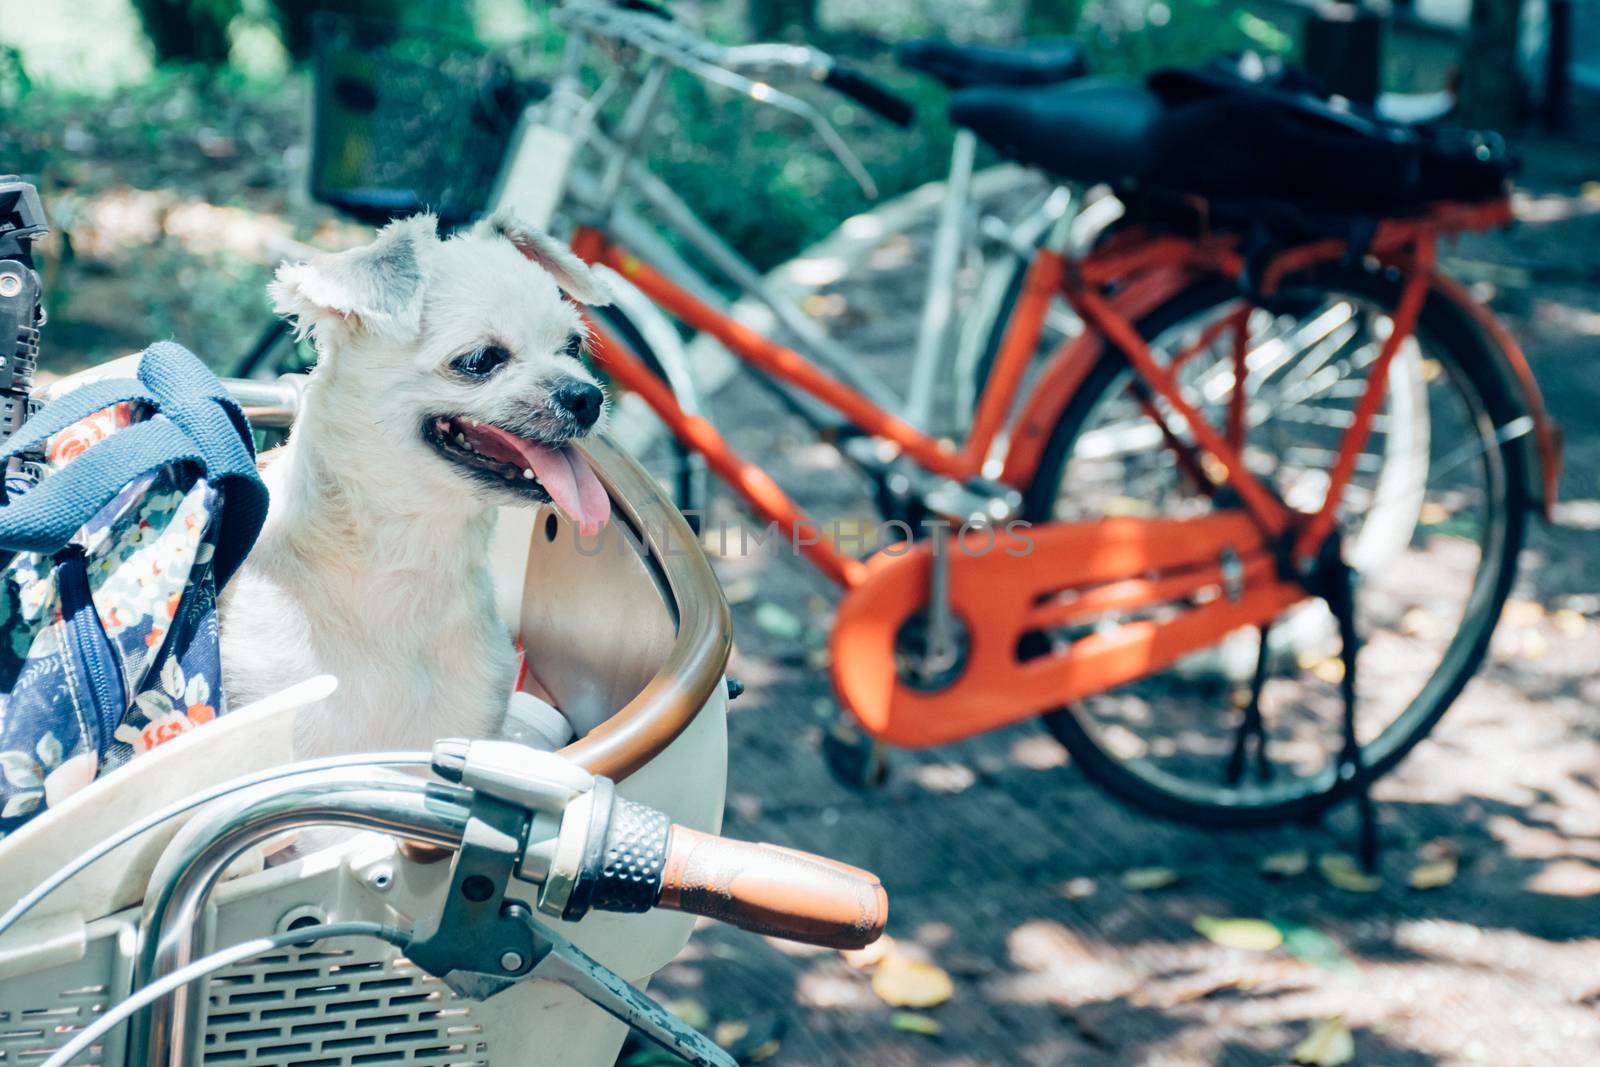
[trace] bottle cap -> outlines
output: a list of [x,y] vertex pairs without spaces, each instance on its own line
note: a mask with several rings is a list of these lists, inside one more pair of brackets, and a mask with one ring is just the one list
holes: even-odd
[[508,739],[548,751],[558,750],[574,740],[575,734],[572,725],[559,710],[533,694],[516,690],[511,696],[507,711],[505,733]]

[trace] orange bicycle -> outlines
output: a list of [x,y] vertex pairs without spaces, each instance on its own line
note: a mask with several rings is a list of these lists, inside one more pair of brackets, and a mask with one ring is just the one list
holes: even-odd
[[[808,109],[777,87],[785,76],[819,81],[888,116],[905,118],[891,94],[810,47],[712,45],[651,4],[571,0],[556,13],[570,31],[561,78],[521,118],[495,199],[546,220],[566,218],[577,254],[614,272],[624,299],[594,326],[593,359],[616,386],[649,404],[682,453],[702,461],[843,591],[831,638],[832,677],[847,712],[872,739],[901,746],[935,746],[1040,716],[1085,771],[1121,797],[1162,814],[1221,826],[1308,816],[1365,790],[1427,734],[1478,667],[1514,576],[1526,509],[1553,505],[1559,445],[1522,352],[1501,324],[1435,265],[1439,239],[1511,221],[1495,145],[1472,141],[1459,169],[1477,180],[1461,189],[1431,155],[1405,173],[1415,201],[1368,226],[1357,211],[1332,229],[1301,204],[1241,190],[1247,212],[1233,219],[1227,190],[1164,189],[1150,147],[1172,108],[1145,87],[1086,80],[1036,87],[1039,65],[988,52],[951,111],[958,126],[1060,182],[1064,207],[1033,244],[970,391],[978,398],[959,441],[936,434],[788,316],[778,320],[799,341],[787,347],[738,322],[637,229],[642,214],[619,203],[629,191],[739,287],[759,293],[759,282],[641,163],[668,70],[675,67],[801,114]],[[713,338],[810,412],[822,404],[844,418],[843,452],[872,480],[882,511],[911,537],[856,559],[686,402],[653,308]],[[1382,185],[1384,152],[1345,172],[1315,173],[1284,144],[1284,171],[1297,166],[1308,184]],[[1128,213],[1112,227],[1080,225],[1089,186],[1110,182]],[[1337,130],[1370,126],[1379,144],[1410,144],[1405,134],[1321,106],[1315,118]],[[599,44],[616,60],[598,91],[584,90],[589,51]],[[602,129],[597,96],[630,101],[617,129]]]
[[[1234,228],[1129,225],[1085,251],[1046,241],[1029,265],[962,443],[933,438],[786,348],[739,324],[626,249],[599,224],[577,227],[571,244],[586,259],[612,268],[687,326],[715,337],[744,363],[835,408],[912,482],[921,511],[950,520],[944,531],[861,561],[846,554],[755,465],[737,455],[707,419],[684,413],[663,381],[599,322],[595,358],[616,383],[642,396],[674,434],[844,590],[831,637],[833,679],[846,709],[871,737],[906,747],[941,744],[1041,715],[1089,774],[1122,796],[1162,813],[1211,823],[1247,823],[1308,814],[1364,788],[1426,735],[1479,663],[1512,579],[1527,504],[1552,502],[1559,454],[1525,357],[1501,325],[1434,265],[1439,238],[1511,221],[1504,193],[1474,202],[1435,202],[1379,224],[1354,257],[1348,239],[1305,240],[1259,255]],[[1160,111],[1145,89],[1088,82],[1044,90],[974,89],[952,112],[980,135],[1068,181],[1089,182],[1131,174]],[[1260,635],[1252,684],[1232,708],[1227,685],[1182,677],[1195,658],[1246,627]],[[1270,691],[1271,629],[1297,630],[1294,669],[1310,678],[1286,702]],[[1064,300],[1085,328],[1031,373],[1051,302]]]

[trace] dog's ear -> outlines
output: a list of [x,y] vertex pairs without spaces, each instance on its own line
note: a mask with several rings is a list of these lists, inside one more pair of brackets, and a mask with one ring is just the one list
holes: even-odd
[[294,319],[300,335],[331,324],[378,333],[402,342],[414,339],[420,331],[421,301],[415,298],[423,279],[421,256],[428,243],[434,242],[437,222],[432,214],[420,214],[385,226],[371,244],[341,252],[316,256],[306,262],[281,265],[269,290],[276,312]]
[[600,306],[612,303],[613,297],[610,287],[567,247],[547,234],[521,221],[508,212],[500,211],[478,224],[474,232],[475,236],[498,236],[509,240],[523,256],[551,274],[560,289],[573,299],[587,305]]

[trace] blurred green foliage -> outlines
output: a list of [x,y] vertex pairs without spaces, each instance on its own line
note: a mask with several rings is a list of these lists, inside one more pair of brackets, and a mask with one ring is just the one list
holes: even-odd
[[[216,17],[231,11],[232,64],[159,66],[113,95],[89,94],[31,76],[25,53],[0,46],[1,159],[5,167],[39,178],[64,234],[83,223],[94,203],[112,201],[111,218],[139,236],[69,256],[52,276],[55,350],[73,352],[68,362],[105,358],[156,336],[176,336],[224,363],[243,350],[268,317],[263,289],[274,253],[211,245],[166,219],[172,207],[204,202],[237,208],[252,226],[273,226],[302,240],[321,241],[330,212],[306,201],[301,183],[306,147],[307,75],[285,66],[285,50],[304,51],[309,9],[334,4],[354,13],[385,12],[428,27],[476,29],[484,39],[525,41],[517,50],[537,72],[551,73],[563,39],[546,6],[515,0],[193,0],[186,10]],[[646,152],[650,166],[738,250],[763,269],[780,263],[872,204],[804,122],[678,72]],[[819,86],[796,88],[838,126],[888,198],[943,175],[953,132],[944,117],[947,96],[939,85],[895,67],[892,43],[923,33],[959,32],[970,0],[903,5],[892,18],[870,4],[823,3],[821,25],[796,24],[783,31],[845,55],[913,101],[920,117],[912,131],[891,126]],[[1198,61],[1220,50],[1284,47],[1274,28],[1225,0],[1033,0],[1025,26],[1042,35],[1074,30],[1096,71],[1134,74],[1165,64]],[[731,42],[750,39],[752,9],[737,0],[708,0],[697,6],[709,36]],[[997,2],[981,26],[992,39],[1010,36],[1024,24],[1020,12]],[[156,193],[159,208],[125,206],[127,189]],[[172,6],[167,0],[137,0],[146,20]]]

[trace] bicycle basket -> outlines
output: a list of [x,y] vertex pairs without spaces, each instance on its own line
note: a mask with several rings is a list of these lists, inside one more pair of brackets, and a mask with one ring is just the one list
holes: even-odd
[[324,14],[317,18],[311,181],[312,197],[373,226],[425,209],[435,212],[444,226],[458,225],[484,210],[500,165],[508,136],[520,110],[514,80],[494,58],[471,41],[431,31],[424,32],[369,18]]

